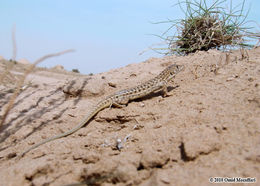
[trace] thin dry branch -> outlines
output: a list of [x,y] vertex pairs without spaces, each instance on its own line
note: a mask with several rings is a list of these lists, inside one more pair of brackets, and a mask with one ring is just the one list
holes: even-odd
[[0,85],[3,84],[4,79],[11,70],[13,67],[14,63],[8,63],[4,71],[0,76]]
[[15,61],[16,59],[17,52],[16,41],[16,36],[15,38],[16,32],[16,25],[14,24],[12,32],[12,37],[13,51],[12,61]]
[[59,56],[65,54],[65,53],[74,52],[74,50],[70,49],[71,50],[67,50],[60,52],[46,55],[42,57],[37,60],[25,71],[23,75],[19,80],[17,84],[14,92],[9,101],[2,117],[2,119],[0,123],[0,128],[4,123],[10,111],[13,107],[15,101],[17,97],[21,91],[21,87],[22,87],[27,76],[33,71],[36,66],[37,65],[43,61],[49,58]]
[[[13,62],[15,62],[17,53],[16,40],[15,33],[16,35],[16,28],[15,23],[12,30],[12,40],[13,50],[13,54],[12,58],[11,58]],[[1,85],[4,79],[11,70],[13,68],[14,64],[15,63],[8,63],[6,68],[4,72],[0,75],[0,83]]]
[[254,49],[258,47],[260,43],[260,39],[258,39],[258,41],[253,48],[254,48]]

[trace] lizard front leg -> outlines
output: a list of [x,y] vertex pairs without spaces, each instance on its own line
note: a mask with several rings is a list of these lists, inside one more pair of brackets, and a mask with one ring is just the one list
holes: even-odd
[[163,87],[161,89],[163,93],[162,97],[167,97],[172,95],[170,94],[168,94],[167,83],[166,81],[163,81],[161,86]]

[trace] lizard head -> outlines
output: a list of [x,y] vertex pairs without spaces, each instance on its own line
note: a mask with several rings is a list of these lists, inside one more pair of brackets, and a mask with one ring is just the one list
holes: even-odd
[[169,66],[165,69],[166,75],[167,73],[167,79],[166,77],[167,81],[168,81],[176,76],[176,73],[177,75],[180,71],[184,70],[184,65],[180,65],[174,64]]

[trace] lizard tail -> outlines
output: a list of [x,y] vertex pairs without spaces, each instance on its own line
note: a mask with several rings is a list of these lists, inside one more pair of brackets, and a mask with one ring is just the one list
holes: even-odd
[[27,153],[32,150],[44,144],[49,142],[60,138],[65,137],[75,132],[85,125],[86,122],[82,122],[85,121],[89,118],[87,117],[83,119],[81,123],[74,128],[66,132],[52,137],[42,141],[42,142],[35,144],[21,154],[21,158],[22,157]]
[[75,132],[81,128],[93,117],[101,110],[109,106],[109,103],[108,105],[102,102],[96,106],[92,111],[92,112],[89,113],[77,126],[66,132],[52,137],[42,141],[42,142],[35,144],[21,154],[20,157],[22,157],[27,153],[32,150],[44,144],[49,142],[60,138],[65,137]]

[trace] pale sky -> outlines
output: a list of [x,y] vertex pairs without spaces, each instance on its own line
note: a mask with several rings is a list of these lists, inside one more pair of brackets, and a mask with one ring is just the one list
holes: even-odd
[[[17,55],[17,60],[25,58],[32,62],[44,55],[68,49],[75,49],[76,52],[44,61],[40,66],[48,67],[52,67],[58,64],[63,65],[67,70],[78,69],[82,73],[97,73],[124,66],[131,63],[137,63],[145,60],[151,57],[156,57],[163,56],[151,51],[147,52],[142,55],[138,54],[150,46],[162,42],[160,39],[151,34],[161,35],[170,25],[164,24],[152,24],[152,22],[163,21],[169,19],[184,18],[184,15],[178,6],[172,6],[179,1],[175,0],[110,0],[104,1],[98,0],[94,1],[80,0],[69,1],[61,0],[0,0],[0,55],[7,59],[12,58],[12,42],[11,38],[12,28],[14,24],[16,25]],[[246,0],[246,8],[251,7],[249,12],[248,19],[260,23],[260,0]],[[206,0],[210,3],[214,0]],[[243,2],[238,0],[232,2]],[[260,30],[260,26],[256,29]]]

